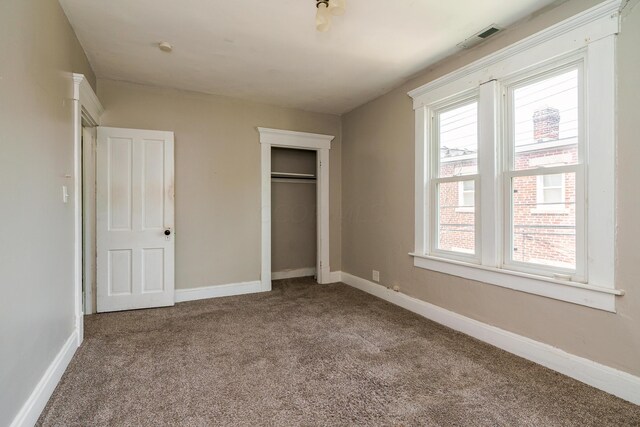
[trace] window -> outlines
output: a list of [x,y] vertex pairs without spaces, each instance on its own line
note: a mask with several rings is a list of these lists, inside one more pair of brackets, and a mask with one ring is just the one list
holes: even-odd
[[[540,70],[536,68],[503,83],[503,92],[506,100],[502,115],[508,135],[505,139],[506,165],[503,175],[503,184],[510,197],[505,198],[509,214],[506,218],[504,268],[553,277],[559,275],[570,276],[573,281],[584,282],[584,259],[579,259],[584,253],[578,254],[577,247],[583,244],[585,237],[582,230],[577,229],[579,211],[584,216],[584,200],[576,199],[576,188],[579,194],[584,195],[584,182],[575,178],[583,168],[584,146],[582,115],[584,105],[582,93],[583,81],[582,75],[583,59],[556,68]],[[544,158],[563,158],[564,162],[552,164]],[[566,194],[564,181],[571,181],[571,192]],[[566,213],[561,217],[553,215],[561,212]]]
[[475,204],[474,188],[477,177],[478,137],[478,103],[476,99],[471,98],[444,105],[434,111],[434,126],[432,150],[437,163],[433,168],[434,174],[432,178],[435,192],[434,205],[435,210],[434,251],[445,253],[449,256],[460,259],[475,260],[477,233],[475,215],[469,215],[464,212],[472,212]]
[[[484,282],[611,311],[615,310],[615,296],[623,293],[615,289],[613,278],[614,189],[614,41],[617,27],[603,11],[601,18],[587,22],[577,17],[410,92],[414,100],[416,124],[416,219],[414,265]],[[598,36],[596,41],[582,45],[575,40],[588,40],[592,32]],[[602,36],[603,24],[609,32]]]

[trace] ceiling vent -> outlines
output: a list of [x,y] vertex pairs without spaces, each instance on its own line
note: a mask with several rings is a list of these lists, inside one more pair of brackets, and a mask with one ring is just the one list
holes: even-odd
[[482,42],[503,29],[494,24],[493,24],[481,30],[477,33],[466,39],[458,44],[457,43],[457,47],[464,49],[468,49]]

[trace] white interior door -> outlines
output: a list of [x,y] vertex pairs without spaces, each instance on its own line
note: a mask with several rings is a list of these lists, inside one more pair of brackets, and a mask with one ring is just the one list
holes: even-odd
[[97,258],[97,311],[102,312],[174,305],[174,138],[172,132],[98,127],[97,149],[96,210]]

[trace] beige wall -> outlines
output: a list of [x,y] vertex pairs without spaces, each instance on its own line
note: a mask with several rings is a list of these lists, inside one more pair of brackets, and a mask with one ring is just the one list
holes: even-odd
[[[285,181],[277,180],[272,182],[271,188],[272,192],[272,272],[278,272],[306,268],[316,268],[317,248],[316,183],[305,180],[291,180]],[[279,172],[316,174],[316,151],[276,148],[272,148],[272,171]]]
[[106,111],[101,119],[104,126],[175,131],[176,221],[176,288],[180,289],[256,280],[260,279],[260,225],[260,147],[257,126],[335,135],[330,152],[330,262],[332,271],[341,269],[340,190],[340,167],[341,163],[340,120],[338,116],[300,111],[222,97],[98,79],[98,95]]
[[399,284],[402,292],[472,318],[549,344],[570,352],[640,376],[640,282],[638,278],[640,229],[638,223],[640,212],[637,184],[640,180],[640,145],[637,140],[637,118],[640,114],[638,74],[640,67],[640,6],[627,6],[618,45],[619,87],[618,110],[618,224],[616,286],[626,291],[626,295],[619,299],[617,315],[610,313],[412,267],[413,259],[407,255],[414,247],[414,119],[411,100],[406,92],[509,44],[598,3],[594,0],[572,0],[535,17],[500,35],[487,44],[443,61],[402,86],[343,116],[343,271],[368,279],[373,269],[379,270],[383,285]]
[[75,320],[73,270],[73,203],[63,204],[61,186],[66,185],[73,191],[73,179],[64,177],[73,173],[72,81],[71,72],[84,73],[94,85],[95,78],[83,52],[57,1],[25,0],[3,0],[0,4],[0,186],[0,286],[2,293],[0,303],[0,425],[9,425],[65,342],[73,332]]

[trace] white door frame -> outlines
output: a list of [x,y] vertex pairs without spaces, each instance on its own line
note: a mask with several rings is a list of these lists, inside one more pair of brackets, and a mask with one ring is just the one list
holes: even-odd
[[317,281],[322,284],[331,282],[330,275],[329,252],[329,153],[331,142],[335,136],[258,127],[261,146],[261,262],[261,285],[262,291],[271,291],[271,167],[271,147],[278,147],[298,149],[313,150],[317,152],[317,174],[316,178],[317,188]]
[[84,315],[95,313],[95,306],[94,302],[95,296],[94,290],[96,283],[96,262],[97,258],[96,245],[96,171],[97,127],[87,127],[83,126],[82,147],[83,156],[82,165],[82,196],[83,234],[83,278],[84,300]]
[[74,258],[75,310],[77,341],[78,347],[83,341],[83,306],[82,302],[83,274],[82,256],[83,248],[83,216],[82,193],[82,159],[83,155],[82,148],[82,132],[83,122],[91,126],[96,126],[100,124],[100,118],[104,110],[94,91],[83,74],[73,73],[73,106],[74,114],[73,118],[74,136],[74,239]]

